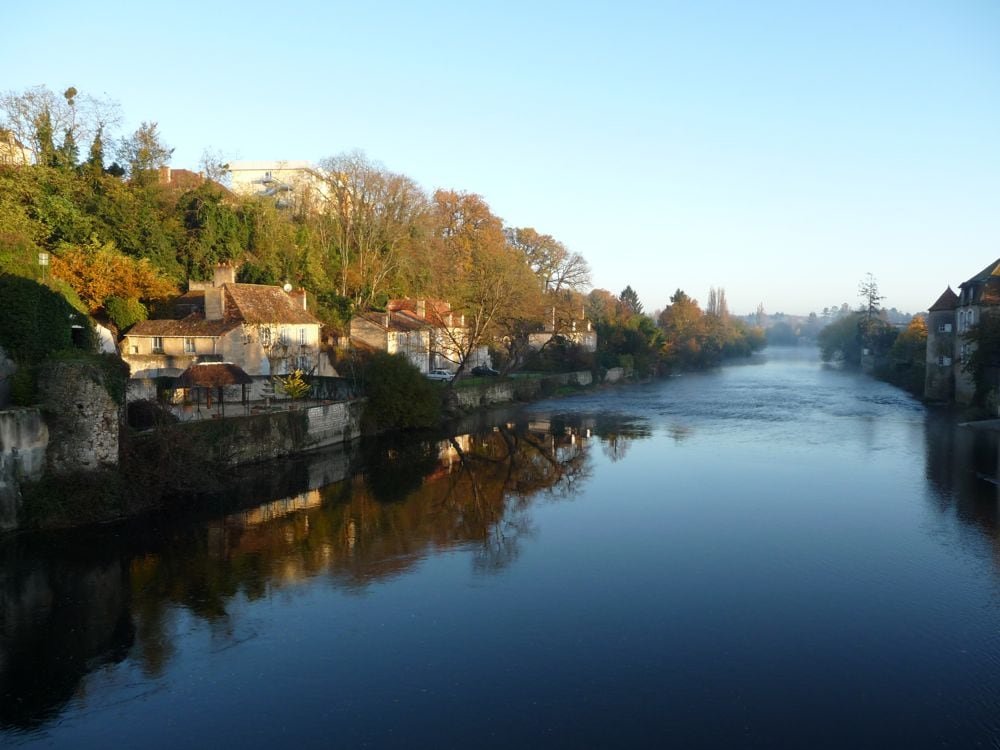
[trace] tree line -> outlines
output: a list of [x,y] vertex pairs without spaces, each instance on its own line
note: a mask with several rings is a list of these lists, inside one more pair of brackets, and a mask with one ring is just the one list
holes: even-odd
[[[728,315],[724,290],[711,290],[706,311],[680,289],[657,316],[646,315],[631,286],[617,295],[591,287],[591,271],[585,259],[551,235],[530,227],[507,227],[481,195],[461,190],[425,190],[412,178],[392,171],[357,150],[322,159],[314,175],[324,188],[288,209],[269,197],[234,194],[221,183],[227,165],[207,151],[200,166],[205,179],[163,182],[159,172],[174,153],[153,121],[143,122],[132,134],[116,134],[121,118],[117,103],[69,88],[60,95],[43,86],[0,95],[0,273],[37,280],[64,295],[74,307],[122,331],[145,317],[170,315],[169,304],[188,280],[209,280],[217,263],[238,265],[238,282],[274,284],[291,283],[309,291],[315,313],[331,331],[346,334],[352,315],[383,308],[389,299],[403,297],[447,300],[466,323],[460,352],[489,343],[505,370],[587,359],[560,335],[588,317],[597,329],[600,345],[594,364],[606,367],[627,365],[644,374],[671,368],[709,366],[730,355],[745,354],[763,345],[762,334]],[[554,333],[539,353],[529,346],[529,335],[544,330]],[[39,265],[39,253],[48,254],[49,266]]]

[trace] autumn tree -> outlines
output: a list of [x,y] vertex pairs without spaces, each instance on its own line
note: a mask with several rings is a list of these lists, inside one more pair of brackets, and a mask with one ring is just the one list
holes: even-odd
[[163,300],[177,293],[176,286],[153,267],[148,260],[131,258],[121,253],[110,243],[94,243],[84,246],[65,246],[51,258],[52,274],[68,283],[92,313],[102,309],[106,301],[111,297],[151,301]]
[[922,396],[925,384],[927,349],[927,322],[924,316],[918,315],[912,319],[906,329],[899,333],[890,349],[885,362],[876,374],[892,383],[908,390],[918,396]]
[[590,284],[590,269],[584,258],[580,254],[569,251],[565,246],[550,235],[538,233],[534,228],[507,228],[505,232],[508,243],[512,248],[521,253],[542,286],[543,291],[556,294],[566,291],[580,291]]
[[455,325],[454,317],[450,320],[435,320],[444,339],[438,351],[458,365],[458,374],[463,371],[470,356],[476,349],[491,342],[499,332],[501,320],[509,316],[522,317],[538,288],[534,275],[522,256],[508,247],[500,219],[493,215],[485,201],[478,195],[440,190],[434,194],[433,204],[437,266],[434,275],[436,296],[450,302],[462,325]]
[[413,239],[416,227],[429,210],[426,196],[416,183],[406,176],[393,173],[356,151],[327,159],[321,162],[326,193],[323,217],[319,222],[327,254],[327,263],[339,278],[339,294],[353,301],[354,305],[362,309],[373,306],[387,290],[400,270],[403,256]]

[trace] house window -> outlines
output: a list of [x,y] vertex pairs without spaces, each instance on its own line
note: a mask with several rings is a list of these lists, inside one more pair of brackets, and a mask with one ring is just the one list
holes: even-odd
[[152,351],[155,353],[164,353],[163,339],[162,337],[152,337]]
[[280,341],[281,345],[287,346],[289,342],[289,335],[287,327],[282,327],[280,331]]
[[184,350],[185,354],[194,354],[196,350],[195,347],[195,339],[189,337],[184,339]]
[[300,346],[305,345],[306,341],[306,333],[304,328],[298,328],[298,343]]
[[946,323],[947,324],[942,324],[938,327],[939,332],[946,333],[952,333],[952,324]]
[[951,357],[945,356],[939,356],[938,359],[938,364],[941,366],[949,366],[953,363]]
[[260,330],[260,343],[262,347],[267,348],[271,346],[272,336],[270,327],[262,327]]
[[130,348],[131,354],[135,354],[135,355],[139,354],[139,347],[137,344],[133,344]]

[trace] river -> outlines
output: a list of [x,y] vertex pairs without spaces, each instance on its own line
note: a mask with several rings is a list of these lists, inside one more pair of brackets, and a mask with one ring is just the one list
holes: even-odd
[[0,544],[0,744],[24,748],[419,747],[997,747],[1000,742],[1000,587],[996,434],[957,425],[891,386],[820,364],[814,350],[773,350],[716,371],[534,404],[446,439],[375,441],[248,472],[225,495],[207,498],[183,518],[155,519],[100,531],[8,539]]

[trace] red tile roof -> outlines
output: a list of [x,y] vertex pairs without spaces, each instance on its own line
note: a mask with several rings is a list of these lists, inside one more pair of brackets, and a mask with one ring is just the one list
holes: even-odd
[[240,327],[240,321],[228,318],[219,320],[207,321],[201,313],[193,313],[179,320],[171,319],[160,319],[148,320],[137,323],[128,330],[127,336],[187,337],[218,337],[235,328]]
[[320,325],[320,321],[299,306],[280,287],[254,284],[227,283],[223,285],[226,296],[226,317],[235,316],[242,321],[253,324],[313,324]]
[[254,381],[244,370],[235,364],[231,363],[219,362],[221,363],[204,363],[191,365],[178,377],[177,386],[186,388],[193,387],[211,387],[240,384],[249,384]]
[[929,308],[929,312],[954,310],[958,305],[959,299],[957,294],[949,286],[933,305]]
[[195,309],[182,319],[147,320],[136,324],[126,334],[135,336],[214,337],[220,336],[244,323],[252,324],[321,325],[320,321],[301,307],[299,300],[294,300],[279,287],[253,284],[226,283],[222,286],[226,299],[224,318],[217,320],[206,320],[204,314],[204,290],[191,291],[174,301],[175,309]]

